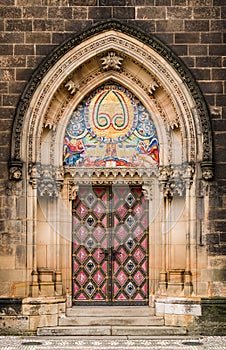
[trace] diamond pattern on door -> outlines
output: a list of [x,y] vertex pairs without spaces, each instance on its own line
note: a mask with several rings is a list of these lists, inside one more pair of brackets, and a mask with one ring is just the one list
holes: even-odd
[[109,305],[113,304],[120,305],[143,305],[148,303],[148,219],[147,204],[140,187],[118,186],[83,186],[80,190],[76,199],[73,203],[73,265],[73,304],[87,305],[104,304]]

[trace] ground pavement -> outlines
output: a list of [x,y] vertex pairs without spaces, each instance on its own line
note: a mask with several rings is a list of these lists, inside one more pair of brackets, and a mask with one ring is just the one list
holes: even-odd
[[60,350],[156,350],[154,349],[172,350],[177,349],[190,350],[194,349],[199,350],[203,349],[216,350],[226,350],[226,336],[222,336],[186,337],[181,337],[177,336],[171,337],[145,337],[139,338],[135,336],[125,337],[68,337],[54,336],[56,337],[29,336],[19,336],[15,337],[11,336],[0,336],[0,350],[45,350],[49,349]]

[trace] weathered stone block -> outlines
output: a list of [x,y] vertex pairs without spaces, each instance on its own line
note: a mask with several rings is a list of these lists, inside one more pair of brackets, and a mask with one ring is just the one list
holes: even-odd
[[36,53],[39,55],[45,56],[49,54],[55,47],[55,45],[49,45],[51,44],[47,45],[47,44],[45,45],[36,45]]
[[42,7],[37,6],[33,7],[24,7],[23,10],[23,17],[26,18],[47,18],[47,7]]
[[35,302],[34,300],[34,304],[23,304],[22,313],[27,316],[34,316],[49,315],[53,315],[58,314],[58,304],[55,303],[51,304],[52,303],[44,304],[40,304],[42,303],[35,304]]
[[18,68],[16,71],[16,80],[18,81],[22,80],[23,82],[23,80],[28,81],[32,75],[33,71],[34,70],[30,68],[24,69],[26,68],[21,69],[23,68]]
[[177,18],[182,19],[188,19],[192,17],[192,8],[190,7],[168,7],[167,10],[167,18],[169,19],[173,19]]
[[178,32],[184,31],[184,21],[182,20],[163,20],[165,21],[160,20],[156,20],[156,31],[165,32],[175,32],[180,31]]
[[58,19],[57,21],[54,19],[42,20],[44,19],[37,19],[33,21],[34,32],[35,31],[44,31],[42,32],[51,31],[57,32],[63,30],[64,30],[64,20],[62,19]]
[[10,6],[15,4],[15,1],[13,0],[1,0],[1,5],[4,6]]
[[41,6],[42,4],[42,0],[18,0],[17,2],[17,6]]
[[111,18],[111,11],[112,11],[111,7],[89,7],[88,10],[88,19],[106,19]]
[[50,7],[48,10],[48,18],[63,18],[72,19],[72,8],[70,7]]
[[36,43],[34,44],[43,43],[50,43],[51,41],[50,37],[50,33],[33,33],[27,32],[26,35],[26,43]]
[[204,31],[209,31],[209,21],[207,20],[185,20],[185,31],[191,32]]
[[6,20],[6,30],[10,32],[10,31],[23,32],[27,32],[32,31],[32,20],[28,19],[21,20],[17,19],[19,20]]
[[220,33],[201,33],[201,43],[221,43],[222,41],[222,34]]
[[219,244],[219,234],[210,234],[206,235],[206,240],[207,244]]
[[21,18],[22,16],[22,11],[20,7],[11,7],[7,6],[9,7],[0,7],[0,18]]
[[0,316],[0,334],[3,335],[17,335],[22,334],[29,331],[29,318],[25,316]]
[[58,320],[58,315],[56,314],[52,315],[48,315],[36,316],[30,316],[29,319],[29,329],[30,331],[34,331],[39,327],[44,327],[48,326],[49,327],[53,326],[57,326]]
[[183,43],[181,44],[186,43],[199,43],[199,34],[197,33],[175,33],[175,43]]
[[203,91],[207,93],[223,93],[223,86],[222,82],[217,81],[215,82],[200,82],[200,85]]
[[171,45],[171,47],[177,55],[182,56],[187,56],[188,52],[188,46],[186,45]]
[[210,78],[210,69],[206,68],[195,68],[197,69],[192,69],[192,72],[197,80],[209,80]]
[[164,7],[152,7],[146,6],[148,7],[138,7],[137,9],[137,13],[136,18],[139,19],[165,19],[166,17],[166,8]]
[[165,320],[165,325],[168,326],[186,327],[194,323],[194,316],[182,315],[172,315],[168,314],[164,316]]
[[191,6],[211,6],[212,4],[212,0],[188,0],[188,5]]
[[128,7],[128,1],[124,0],[100,0],[99,3],[100,6],[125,6],[127,5]]
[[210,45],[209,48],[209,54],[214,56],[218,56],[220,55],[224,56],[226,51],[226,46],[224,45]]
[[[12,55],[13,53],[13,45],[7,44],[2,44],[1,46],[0,44],[0,49],[1,55]],[[0,78],[1,80],[3,79],[1,78]]]
[[87,12],[87,7],[75,7],[77,8],[73,8],[73,19],[77,19],[80,20],[85,19],[83,20],[87,19],[88,11]]
[[135,17],[135,8],[133,7],[127,7],[126,10],[122,7],[114,7],[113,10],[113,16],[114,18],[123,19],[134,19]]
[[[214,68],[212,71],[212,79],[215,80],[226,80],[226,67],[225,69],[223,68]],[[226,51],[225,49],[225,53],[226,55]]]
[[14,51],[15,53],[15,55],[34,55],[34,45],[21,45],[17,44],[19,45],[15,45]]
[[198,7],[194,8],[193,12],[194,16],[194,19],[203,19],[220,18],[221,12],[219,7],[214,7],[210,6],[212,7]]
[[199,56],[203,55],[205,56],[207,55],[207,51],[208,49],[207,45],[203,45],[197,44],[199,45],[189,45],[189,55]]
[[97,6],[98,2],[98,0],[69,0],[70,7],[71,6]]
[[226,302],[225,298],[215,297],[217,298],[205,298],[201,299],[202,315],[201,317],[197,318],[196,318],[195,322],[196,332],[198,331],[200,334],[205,335],[225,335],[226,333]]
[[137,20],[135,21],[129,20],[129,24],[130,24],[134,26],[135,25],[139,28],[146,31],[148,33],[155,32],[155,21],[153,20],[154,21],[148,20]]
[[[66,20],[64,21],[65,25],[65,31],[72,32],[75,34],[75,33],[79,33],[79,32],[84,30],[91,26],[92,22],[87,20],[88,21],[77,20],[73,19],[75,20]],[[61,41],[62,34],[58,34],[54,35],[53,33],[53,38],[54,42],[58,42],[59,40]],[[66,37],[68,37],[68,34],[66,34]]]
[[221,56],[212,57],[208,56],[209,57],[197,57],[196,60],[196,66],[199,67],[220,67],[221,65]]

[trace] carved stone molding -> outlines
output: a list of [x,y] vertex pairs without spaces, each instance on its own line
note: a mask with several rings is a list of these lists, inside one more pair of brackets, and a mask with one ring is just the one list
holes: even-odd
[[[76,37],[70,39],[64,43],[56,50],[46,60],[34,74],[31,81],[27,86],[20,101],[15,119],[12,148],[12,159],[20,160],[21,156],[21,140],[24,122],[24,119],[34,93],[44,77],[59,60],[73,48],[87,40],[103,32],[114,30],[135,39],[148,46],[161,56],[177,73],[188,89],[195,103],[197,112],[201,123],[203,139],[203,161],[211,161],[212,157],[212,147],[211,128],[209,118],[209,113],[204,99],[199,88],[191,74],[178,57],[167,47],[157,39],[150,36],[140,30],[114,20],[110,20],[103,23],[99,23]],[[76,60],[80,57],[74,57],[63,63],[58,74],[66,69],[67,65],[71,64],[72,59]],[[33,136],[34,125],[33,124],[38,110],[34,109],[34,119],[31,124],[30,135]],[[92,43],[92,50],[95,50],[94,44],[96,48],[101,46],[101,42]],[[44,95],[48,94],[48,87],[46,87],[42,90]],[[130,44],[130,50],[135,50],[135,45]],[[112,42],[119,40],[116,36],[112,37]],[[40,106],[42,102],[42,97],[36,107]],[[190,129],[192,129],[192,119],[189,122]],[[143,55],[143,52],[139,52],[140,47],[137,52],[138,55]],[[54,75],[52,78],[54,80],[58,77]],[[150,55],[149,59],[154,60]],[[146,53],[147,57],[148,60],[148,53]],[[50,85],[53,82],[49,81]]]
[[158,166],[153,166],[149,168],[128,168],[124,167],[110,168],[104,168],[100,167],[92,168],[82,168],[64,167],[64,171],[69,174],[75,179],[83,179],[92,180],[95,176],[99,182],[102,178],[116,180],[114,181],[119,181],[119,178],[121,178],[121,181],[125,181],[122,179],[133,178],[140,178],[144,179],[152,177],[158,177]]

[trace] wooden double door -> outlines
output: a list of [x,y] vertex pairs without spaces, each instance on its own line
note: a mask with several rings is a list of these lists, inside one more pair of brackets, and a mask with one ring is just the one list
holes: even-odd
[[73,219],[72,266],[73,274],[72,278],[73,300],[73,305],[144,305],[148,304],[148,211],[148,204],[144,197],[141,187],[133,186],[118,186],[80,186],[78,194],[73,203],[72,215]]

